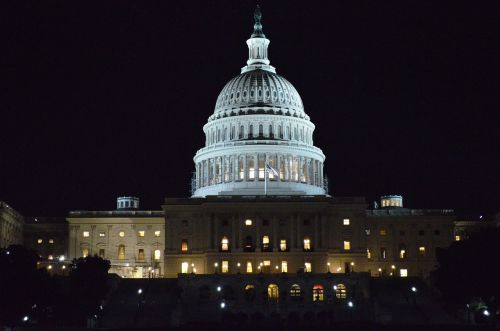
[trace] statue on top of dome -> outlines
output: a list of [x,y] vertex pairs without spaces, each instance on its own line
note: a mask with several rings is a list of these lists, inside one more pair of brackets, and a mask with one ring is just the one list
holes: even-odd
[[252,38],[255,37],[264,37],[265,39],[265,36],[262,30],[262,23],[261,25],[262,14],[260,10],[260,6],[258,4],[254,12],[254,31],[251,36]]

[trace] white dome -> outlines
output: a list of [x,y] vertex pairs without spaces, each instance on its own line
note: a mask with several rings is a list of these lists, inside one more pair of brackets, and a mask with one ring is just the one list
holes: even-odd
[[313,134],[315,127],[306,114],[300,96],[291,83],[276,73],[275,68],[271,66],[267,54],[270,41],[264,36],[260,22],[261,15],[258,9],[255,14],[254,34],[246,41],[249,48],[249,59],[239,75],[230,80],[224,87],[218,97],[214,111],[203,128],[206,138],[205,147],[199,149],[193,159],[196,167],[192,185],[193,198],[211,195],[321,195],[327,194],[323,173],[324,153],[313,144]]
[[208,120],[213,120],[225,117],[252,114],[272,114],[290,116],[306,119],[310,119],[304,112],[303,104],[300,96],[292,84],[287,80],[281,76],[271,71],[260,69],[247,71],[235,77],[228,82],[222,90],[217,99],[214,113]]

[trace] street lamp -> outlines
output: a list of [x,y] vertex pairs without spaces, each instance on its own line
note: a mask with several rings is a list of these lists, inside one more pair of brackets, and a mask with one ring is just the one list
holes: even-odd
[[348,304],[347,304],[349,308],[353,308],[354,305],[352,301],[348,301]]
[[330,273],[330,269],[331,263],[329,262],[327,262],[327,273]]
[[216,261],[214,264],[215,273],[217,274],[218,263]]
[[414,286],[412,286],[411,289],[412,292],[417,292],[417,288]]
[[224,309],[226,305],[225,302],[221,302],[220,304],[220,308],[223,309]]
[[240,271],[241,263],[238,262],[237,265],[237,272],[239,275]]
[[221,286],[217,286],[217,292],[221,292]]
[[141,295],[143,291],[141,290],[143,289],[138,289],[137,293],[140,295],[140,293]]
[[26,314],[22,319],[23,322],[27,322],[29,318]]

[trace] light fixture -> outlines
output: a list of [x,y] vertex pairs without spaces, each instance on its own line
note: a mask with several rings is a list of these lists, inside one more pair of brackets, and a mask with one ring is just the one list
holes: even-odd
[[395,269],[396,268],[395,265],[391,265],[391,269]]
[[142,289],[138,289],[137,293],[140,294],[142,294]]
[[488,310],[484,310],[483,313],[483,315],[488,316],[490,316],[490,314]]
[[25,316],[24,316],[22,320],[23,322],[27,322],[29,318],[27,315]]
[[417,288],[414,286],[412,286],[411,289],[412,292],[417,292]]
[[220,308],[223,309],[225,308],[225,302],[221,302],[220,304]]
[[217,292],[220,292],[221,290],[221,286],[217,286]]
[[353,306],[353,302],[351,301],[348,302],[348,307],[352,308]]

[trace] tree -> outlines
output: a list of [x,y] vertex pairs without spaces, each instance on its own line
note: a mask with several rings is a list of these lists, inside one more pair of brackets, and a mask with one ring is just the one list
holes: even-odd
[[460,305],[463,307],[468,303],[472,302],[475,298],[481,298],[492,308],[498,307],[500,295],[500,229],[485,229],[471,235],[469,239],[452,243],[449,248],[437,250],[437,258],[439,266],[433,275],[436,287],[440,290],[445,300],[451,303]]
[[81,312],[75,318],[85,318],[94,315],[97,311],[108,290],[108,272],[110,268],[110,262],[101,258],[96,255],[83,258],[73,259],[70,274],[70,295],[74,304],[73,312]]

